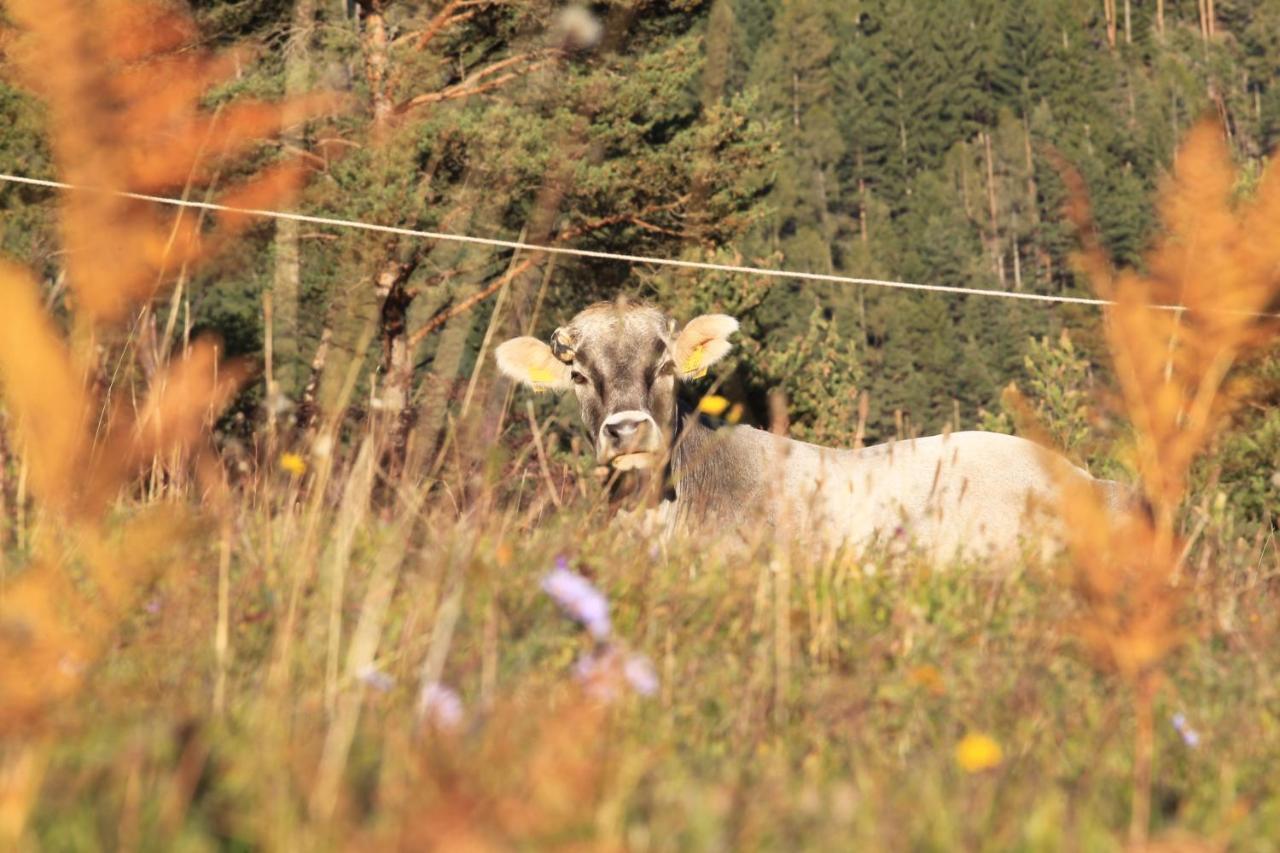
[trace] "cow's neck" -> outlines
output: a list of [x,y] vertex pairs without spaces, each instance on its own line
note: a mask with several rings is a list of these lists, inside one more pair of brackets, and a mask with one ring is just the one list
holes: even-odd
[[749,428],[727,426],[713,429],[694,411],[682,409],[677,414],[676,439],[671,458],[669,482],[673,485],[678,512],[684,518],[703,516],[727,518],[736,517],[757,498],[761,481],[761,467],[752,463],[750,451],[741,440],[740,430]]

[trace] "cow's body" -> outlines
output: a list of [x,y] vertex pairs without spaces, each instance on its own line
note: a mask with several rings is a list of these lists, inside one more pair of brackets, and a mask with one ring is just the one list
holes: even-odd
[[[1028,541],[1052,532],[1051,518],[1044,513],[1055,493],[1044,450],[1026,439],[990,432],[957,432],[883,444],[856,450],[828,448],[785,438],[745,426],[714,428],[692,421],[683,427],[672,457],[673,504],[669,509],[672,525],[698,529],[782,532],[835,548],[861,549],[876,543],[901,542],[921,546],[935,558],[1012,553]],[[1094,481],[1119,501],[1121,488],[1109,481]],[[1069,465],[1065,475],[1093,480],[1087,472]]]
[[672,323],[656,308],[619,302],[591,306],[553,334],[550,345],[528,336],[504,343],[496,352],[503,372],[536,388],[574,389],[600,462],[618,468],[667,469],[675,498],[668,508],[670,526],[801,537],[825,548],[863,548],[883,539],[914,543],[936,558],[1014,553],[1025,538],[1052,533],[1051,519],[1043,511],[1056,492],[1051,467],[1061,476],[1095,484],[1114,505],[1123,501],[1123,486],[1100,480],[1026,440],[997,433],[965,432],[908,440],[856,450],[826,448],[789,439],[746,426],[713,426],[678,410],[675,381],[695,377],[731,349],[727,341],[738,322],[722,314],[696,317],[675,336]]

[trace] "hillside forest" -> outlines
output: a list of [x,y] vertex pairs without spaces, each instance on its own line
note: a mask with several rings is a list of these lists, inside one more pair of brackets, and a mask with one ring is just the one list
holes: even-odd
[[[346,96],[342,111],[295,125],[261,159],[299,155],[312,171],[298,210],[375,224],[638,254],[1037,294],[1088,295],[1070,260],[1076,243],[1062,214],[1064,162],[1084,175],[1108,250],[1122,264],[1139,264],[1153,233],[1152,199],[1184,131],[1202,115],[1220,119],[1248,184],[1280,137],[1280,6],[1271,0],[1123,2],[1092,0],[854,2],[850,0],[724,0],[597,4],[580,17],[535,0],[429,4],[242,1],[195,4],[203,42],[240,50],[234,77],[207,96],[211,105],[237,97],[278,98],[322,90]],[[342,228],[265,221],[230,255],[196,273],[181,295],[184,329],[218,331],[231,355],[264,351],[263,300],[270,300],[274,399],[264,406],[262,385],[239,401],[241,423],[256,423],[270,410],[304,434],[335,401],[350,358],[363,358],[354,419],[376,406],[430,453],[443,437],[449,408],[465,396],[502,289],[496,335],[532,327],[544,334],[581,306],[622,293],[658,301],[679,317],[713,306],[743,320],[742,358],[724,387],[763,423],[770,389],[785,390],[798,434],[827,442],[850,438],[865,393],[867,441],[977,424],[1010,428],[1001,390],[1063,365],[1028,362],[1031,348],[1090,379],[1100,368],[1096,308],[680,271],[590,259],[514,256],[508,249],[361,233]],[[30,259],[51,282],[60,275],[48,190],[0,185],[4,252]],[[50,177],[39,103],[10,78],[0,88],[0,172]],[[1277,449],[1275,418],[1251,419],[1230,463],[1241,478]],[[501,387],[476,400],[491,420],[504,399]],[[1072,334],[1072,355],[1060,351],[1062,330]],[[1261,483],[1252,483],[1251,505],[1260,510]]]

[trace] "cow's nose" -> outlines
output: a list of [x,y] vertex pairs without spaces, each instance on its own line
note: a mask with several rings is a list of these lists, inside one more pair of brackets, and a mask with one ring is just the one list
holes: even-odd
[[609,439],[618,447],[624,447],[633,439],[640,427],[645,421],[642,417],[613,420],[606,424],[604,428]]

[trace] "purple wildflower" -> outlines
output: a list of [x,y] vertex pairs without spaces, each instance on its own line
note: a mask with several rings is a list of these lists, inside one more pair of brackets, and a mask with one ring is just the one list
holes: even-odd
[[588,695],[602,702],[613,701],[616,693],[610,671],[612,662],[613,651],[608,649],[602,653],[589,652],[579,658],[573,668],[573,675],[583,686]]
[[647,657],[637,654],[628,655],[623,668],[624,676],[635,692],[646,697],[654,695],[657,691],[659,684],[657,676],[651,663]]
[[379,692],[389,692],[394,685],[394,678],[371,664],[366,664],[357,672],[356,678],[367,686]]
[[1186,717],[1183,713],[1179,712],[1172,715],[1171,722],[1174,728],[1178,733],[1187,747],[1192,749],[1197,748],[1200,744],[1200,734],[1193,728],[1189,724]]
[[611,630],[608,600],[589,580],[569,568],[566,559],[557,557],[556,567],[543,578],[541,587],[559,606],[565,613],[583,625],[596,640],[603,641],[609,637]]
[[161,602],[159,597],[152,597],[143,605],[143,609],[149,614],[154,615],[158,614],[161,610]]
[[641,654],[625,654],[615,646],[609,645],[598,651],[588,653],[579,658],[573,669],[574,675],[590,696],[602,702],[611,702],[618,698],[620,688],[627,686],[636,693],[643,696],[652,696],[658,690],[658,679],[649,660]]
[[423,686],[418,699],[418,715],[439,730],[455,730],[461,725],[464,715],[464,709],[461,699],[454,690],[437,682],[431,682]]

